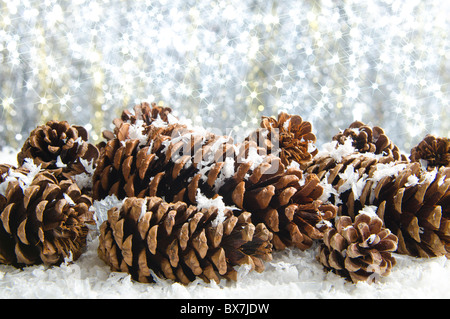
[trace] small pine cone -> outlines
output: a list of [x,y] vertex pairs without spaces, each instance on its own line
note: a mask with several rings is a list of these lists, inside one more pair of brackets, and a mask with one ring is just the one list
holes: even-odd
[[121,115],[121,117],[113,120],[114,127],[114,131],[103,131],[103,136],[107,141],[118,137],[121,141],[127,139],[134,138],[138,135],[143,135],[145,136],[148,131],[150,125],[155,121],[170,122],[170,120],[176,118],[171,114],[172,110],[170,107],[157,106],[155,103],[150,103],[144,102],[134,107],[134,114],[128,110],[124,110]]
[[115,271],[129,272],[133,279],[142,282],[153,282],[152,274],[186,284],[199,277],[207,282],[214,281],[218,282],[222,277],[236,280],[237,274],[234,266],[248,264],[259,273],[264,270],[264,261],[270,261],[272,246],[270,242],[272,235],[263,224],[255,225],[251,223],[250,214],[246,212],[240,212],[238,217],[234,216],[232,211],[226,209],[221,213],[214,207],[200,209],[194,206],[188,206],[185,202],[168,203],[157,197],[148,197],[144,198],[127,198],[121,208],[114,207],[108,211],[108,217],[100,227],[98,255]]
[[383,227],[383,222],[378,216],[368,214],[363,212],[357,215],[354,222],[347,216],[338,217],[336,223],[336,228],[328,229],[324,235],[318,258],[320,262],[326,269],[331,270],[344,277],[354,282],[363,281],[371,282],[376,280],[381,276],[387,276],[396,262],[391,253],[397,249],[398,238],[387,229]]
[[94,224],[93,218],[89,208],[92,204],[91,197],[83,195],[77,185],[70,180],[66,179],[59,180],[55,175],[56,171],[51,172],[47,170],[41,171],[36,167],[31,171],[23,167],[16,169],[10,166],[7,172],[3,173],[0,180],[0,263],[9,264],[19,267],[36,264],[55,265],[60,264],[66,257],[75,260],[80,256],[86,244],[86,238],[88,231],[87,224]]
[[438,168],[443,166],[446,167],[450,167],[450,138],[444,138],[438,137],[431,135],[427,135],[420,143],[411,150],[410,160],[414,162],[426,161],[426,166],[428,170],[432,170],[436,167]]
[[72,127],[67,121],[50,121],[43,125],[39,126],[31,132],[17,156],[18,164],[23,165],[27,158],[31,158],[36,165],[40,165],[44,169],[54,169],[63,168],[63,171],[69,175],[81,174],[86,172],[85,166],[83,165],[82,160],[93,163],[93,165],[99,156],[99,152],[97,148],[88,142],[88,133],[83,127],[74,125]]
[[396,160],[407,160],[406,156],[400,152],[399,148],[389,139],[382,128],[377,126],[371,127],[359,121],[355,121],[346,129],[344,131],[337,134],[333,137],[333,141],[337,141],[338,143],[343,145],[347,138],[351,138],[353,147],[360,153],[364,153],[368,152],[376,154],[382,154],[387,156],[391,156]]
[[316,137],[312,132],[311,122],[303,121],[301,117],[297,115],[291,115],[283,112],[278,115],[278,119],[270,117],[263,117],[260,125],[261,128],[251,133],[245,140],[255,141],[259,147],[265,148],[268,154],[278,154],[284,166],[288,166],[293,161],[297,162],[301,167],[306,163],[310,161],[313,156],[317,154],[318,151],[314,145],[316,141]]

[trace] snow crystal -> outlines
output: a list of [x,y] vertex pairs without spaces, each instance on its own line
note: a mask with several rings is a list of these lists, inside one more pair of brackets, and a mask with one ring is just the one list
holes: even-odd
[[145,129],[144,122],[143,120],[136,120],[136,123],[129,126],[129,130],[128,132],[130,139],[138,139],[139,141],[139,145],[141,146],[146,144],[147,142],[147,135],[143,133]]
[[56,163],[56,166],[59,168],[63,168],[67,167],[67,164],[63,163],[60,155],[58,155]]
[[152,139],[148,148],[146,155],[150,155],[152,152],[154,141],[153,139]]
[[93,212],[94,214],[94,219],[96,223],[98,229],[104,221],[107,220],[107,213],[111,208],[116,207],[121,208],[123,204],[123,200],[119,200],[115,195],[108,195],[108,196],[101,200],[95,200],[89,210]]
[[251,162],[252,164],[250,168],[252,170],[254,169],[264,161],[265,157],[264,155],[258,154],[258,149],[255,147],[249,147],[248,154],[249,155],[245,158],[243,158],[240,160],[242,163],[246,163]]
[[367,174],[364,174],[360,177],[357,171],[355,171],[353,166],[349,165],[344,172],[339,174],[339,177],[345,181],[339,188],[337,192],[342,193],[350,189],[352,189],[354,196],[355,200],[359,199],[360,196],[366,183]]
[[170,113],[167,114],[168,123],[171,124],[175,124],[179,123],[179,121],[175,116]]
[[3,174],[4,181],[0,185],[0,194],[5,195],[6,190],[10,181],[18,181],[21,188],[24,192],[32,182],[35,177],[41,170],[41,165],[37,166],[34,164],[32,159],[26,158],[22,167],[30,171],[27,175],[20,172],[9,169],[8,173]]
[[308,147],[307,152],[309,153],[313,153],[317,148],[315,144],[313,143],[315,142],[308,142]]
[[419,181],[419,178],[418,177],[414,175],[409,175],[407,179],[407,183],[405,183],[406,188],[407,187],[411,187],[417,185]]
[[168,123],[162,120],[159,114],[158,114],[156,119],[151,122],[152,126],[159,128],[163,128],[168,126]]
[[438,185],[439,187],[443,185],[446,179],[446,175],[442,175],[438,181]]
[[300,164],[294,160],[292,160],[290,164],[286,167],[286,169],[290,169],[292,168],[296,169],[300,169]]
[[406,168],[406,164],[402,163],[399,164],[395,162],[385,163],[377,163],[375,167],[377,167],[376,168],[373,174],[369,179],[370,180],[377,182],[384,178],[385,177],[394,177],[396,176],[402,171]]
[[332,227],[332,223],[330,221],[326,220],[322,220],[318,222],[315,226],[316,228],[320,228],[324,226],[328,227]]
[[283,125],[283,129],[286,131],[288,131],[290,122],[291,119],[289,118]]
[[80,189],[89,189],[93,187],[92,179],[92,175],[93,175],[95,171],[94,162],[93,160],[89,161],[85,159],[80,158],[79,160],[80,162],[83,166],[86,172],[85,172],[72,176],[72,180],[77,184]]
[[422,169],[426,171],[428,167],[428,161],[424,159],[419,159],[419,163],[420,163]]
[[81,190],[84,189],[90,189],[93,187],[92,176],[84,172],[73,176],[72,175],[72,179],[77,185]]
[[227,209],[231,210],[238,209],[234,206],[226,206],[223,200],[222,196],[217,196],[216,198],[212,199],[207,197],[203,194],[201,193],[200,189],[197,189],[196,199],[197,203],[197,208],[200,209],[206,208],[207,209],[213,207],[218,209],[218,214],[216,218],[212,221],[212,225],[215,227],[226,219],[225,214],[224,214]]
[[224,164],[215,182],[214,189],[217,192],[227,179],[232,177],[235,173],[234,165],[235,163],[234,158],[230,157],[226,157]]
[[142,217],[143,218],[147,211],[147,203],[145,200],[143,204],[141,207],[141,211],[140,215],[138,219],[138,221],[141,221]]
[[94,160],[89,161],[85,159],[80,158],[80,162],[83,166],[85,170],[88,174],[94,174],[95,170],[94,164]]
[[325,176],[320,182],[320,186],[322,186],[323,190],[323,191],[322,195],[317,199],[325,203],[331,203],[331,199],[333,195],[334,197],[334,205],[338,205],[342,203],[341,199],[339,198],[339,194],[337,190],[334,188],[332,184],[328,183],[328,177],[330,174],[328,171]]
[[370,235],[367,239],[368,244],[371,245],[375,240],[377,236],[376,234],[371,234],[373,235]]
[[[1,184],[0,182],[0,195],[6,196],[6,191],[9,184],[9,180],[10,182],[12,179],[5,176],[3,176],[4,180]],[[2,175],[6,175],[8,173],[4,174]]]
[[65,193],[63,193],[63,195],[65,199],[69,204],[69,205],[74,206],[76,205],[72,198],[67,194]]
[[210,150],[210,154],[213,155],[218,151],[220,147],[221,147],[225,144],[229,142],[231,138],[230,136],[220,136],[214,143],[211,147]]
[[373,205],[366,205],[357,213],[361,214],[365,214],[373,218],[374,217],[378,217],[377,212],[378,207]]
[[350,137],[346,139],[345,138],[344,144],[340,144],[336,141],[331,141],[333,142],[326,143],[322,146],[322,150],[317,153],[316,157],[318,158],[330,156],[331,157],[337,162],[341,162],[344,157],[355,153],[355,149],[352,145],[353,141]]
[[431,183],[435,180],[438,170],[437,172],[437,168],[435,168],[431,171],[425,171],[423,175],[423,181],[422,179],[421,183]]

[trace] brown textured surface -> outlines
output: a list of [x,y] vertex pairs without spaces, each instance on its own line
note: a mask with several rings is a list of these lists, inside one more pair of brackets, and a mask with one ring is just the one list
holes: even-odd
[[230,210],[224,211],[223,221],[216,221],[219,212],[217,208],[201,209],[183,202],[168,203],[157,197],[147,197],[142,199],[136,198],[127,198],[121,208],[112,208],[108,213],[108,219],[100,227],[100,242],[98,252],[100,257],[115,271],[122,271],[130,273],[134,279],[143,282],[150,282],[154,280],[151,274],[151,270],[158,276],[174,280],[186,284],[199,277],[208,282],[213,280],[217,282],[222,278],[236,279],[235,266],[247,264],[260,273],[264,268],[263,261],[271,260],[272,245],[271,241],[272,235],[262,223],[255,225],[250,220],[251,213],[241,211],[236,218]]

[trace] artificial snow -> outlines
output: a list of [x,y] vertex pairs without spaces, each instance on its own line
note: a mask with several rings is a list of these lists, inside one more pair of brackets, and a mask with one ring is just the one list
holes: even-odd
[[376,217],[378,217],[377,213],[378,207],[373,205],[366,205],[357,213],[361,214],[365,214],[371,217],[371,218]]
[[258,148],[251,146],[248,150],[248,154],[246,158],[242,158],[240,159],[241,163],[246,163],[250,162],[251,163],[250,170],[252,170],[259,166],[260,164],[264,162],[265,158],[265,155],[261,154],[259,154]]
[[218,284],[214,283],[207,284],[199,279],[186,286],[164,279],[158,279],[156,283],[146,284],[133,281],[128,274],[112,272],[97,255],[98,237],[91,233],[86,251],[77,261],[64,263],[60,267],[29,266],[20,271],[11,266],[0,265],[0,298],[109,298],[120,299],[129,298],[144,299],[169,298],[198,299],[211,298],[256,299],[260,298],[281,299],[305,298],[450,298],[450,265],[445,257],[426,259],[413,258],[403,255],[393,254],[398,262],[389,276],[380,278],[376,284],[359,283],[353,284],[335,274],[326,272],[316,259],[319,247],[316,246],[306,251],[295,249],[287,249],[273,254],[273,260],[265,263],[266,270],[261,273],[250,271],[249,267],[243,266],[238,268],[238,282],[230,282],[223,280]]
[[29,171],[26,175],[22,173],[14,170],[10,168],[8,172],[2,175],[4,181],[0,185],[0,194],[5,195],[6,190],[10,181],[18,181],[19,185],[22,189],[24,191],[30,186],[33,181],[35,177],[41,170],[41,165],[38,166],[33,163],[32,159],[26,158],[22,166]]
[[60,155],[58,155],[56,163],[56,166],[59,168],[63,168],[67,167],[67,164],[63,163]]
[[338,193],[343,193],[351,188],[354,195],[354,200],[358,200],[361,194],[366,183],[367,174],[362,174],[361,178],[357,171],[355,171],[353,166],[349,165],[344,172],[339,174],[339,177],[345,181],[338,189]]
[[[127,273],[111,272],[109,267],[97,256],[98,240],[98,228],[92,227],[88,235],[88,242],[86,250],[77,261],[68,260],[59,267],[47,267],[40,265],[26,267],[22,270],[6,265],[0,265],[0,298],[87,298],[91,299],[102,298],[125,299],[131,298],[142,299],[173,298],[202,299],[206,298],[241,299],[257,299],[261,298],[278,299],[309,298],[450,298],[450,264],[445,257],[429,258],[415,258],[397,254],[393,254],[397,262],[389,276],[381,277],[377,283],[369,284],[362,282],[353,284],[333,273],[324,271],[322,266],[316,259],[319,247],[316,243],[311,249],[304,251],[292,248],[273,253],[273,260],[265,263],[265,272],[259,273],[252,271],[245,265],[238,268],[238,281],[232,282],[223,280],[218,284],[214,282],[207,284],[199,279],[185,286],[159,277],[154,284],[146,284],[133,281]],[[98,226],[106,219],[107,210],[113,206],[120,206],[123,202],[112,195],[100,201],[95,201],[92,207]],[[366,206],[364,210],[367,214],[376,208]]]
[[339,164],[345,156],[349,155],[354,154],[356,150],[352,145],[353,141],[350,137],[345,139],[344,144],[340,144],[336,141],[334,141],[323,144],[320,151],[317,153],[316,158],[320,158],[329,156],[333,158]]
[[218,209],[217,216],[212,222],[212,227],[218,227],[216,226],[221,223],[226,220],[225,214],[224,214],[227,209],[231,210],[238,209],[234,206],[226,206],[223,200],[222,196],[217,196],[216,198],[212,199],[207,197],[203,194],[201,193],[200,189],[197,189],[196,199],[197,205],[196,205],[198,209],[202,209],[204,208],[208,209],[212,207],[214,207]]
[[232,177],[235,173],[235,167],[234,169],[235,163],[234,158],[230,157],[226,157],[224,163],[224,164],[215,182],[214,186],[214,190],[217,192],[224,184],[226,180]]
[[97,230],[103,222],[107,220],[107,213],[110,208],[115,207],[121,208],[123,204],[123,200],[119,200],[113,193],[113,195],[109,195],[104,198],[105,199],[99,200],[95,200],[90,208],[90,211],[92,211],[94,215],[94,219],[96,222]]
[[129,126],[129,132],[128,130],[129,138],[132,139],[138,139],[139,141],[139,145],[141,146],[146,145],[148,137],[147,135],[143,133],[144,129],[145,129],[144,122],[143,120],[136,120],[136,123]]

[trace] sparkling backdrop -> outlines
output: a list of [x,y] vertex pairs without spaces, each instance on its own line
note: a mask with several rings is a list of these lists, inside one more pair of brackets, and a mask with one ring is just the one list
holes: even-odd
[[32,129],[50,119],[66,120],[87,127],[93,142],[101,141],[101,133],[122,110],[142,101],[152,101],[173,107],[176,116],[191,119],[194,124],[220,129],[224,133],[230,129],[239,137],[258,126],[261,115],[272,116],[281,111],[298,114],[312,123],[319,145],[355,120],[382,126],[397,145],[407,152],[428,133],[450,137],[449,99],[450,95],[450,1],[388,0],[355,1],[307,0],[234,0],[212,1],[188,0],[133,1],[117,0],[0,0],[0,148],[9,145],[19,148]]

